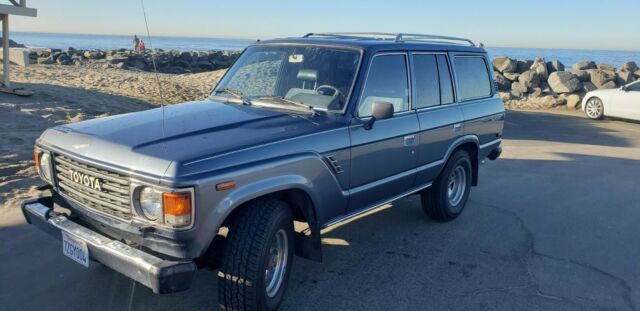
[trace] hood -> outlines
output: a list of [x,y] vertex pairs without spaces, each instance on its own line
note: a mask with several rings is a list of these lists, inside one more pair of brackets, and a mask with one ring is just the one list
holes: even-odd
[[326,116],[320,115],[313,116],[290,113],[284,111],[232,104],[224,104],[208,100],[175,105],[138,112],[85,121],[53,128],[46,131],[37,143],[48,145],[81,158],[119,167],[128,171],[144,172],[160,178],[173,161],[182,162],[220,154],[240,149],[337,127],[337,122]]

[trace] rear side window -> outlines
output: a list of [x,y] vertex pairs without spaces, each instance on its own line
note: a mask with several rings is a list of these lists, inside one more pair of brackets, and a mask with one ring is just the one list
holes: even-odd
[[414,56],[413,54],[415,74],[416,100],[416,108],[422,108],[440,105],[440,89],[437,64],[435,55],[429,55],[419,54]]
[[491,94],[491,85],[486,63],[483,57],[461,57],[454,57],[454,65],[459,95],[461,101],[490,96]]
[[406,64],[406,56],[402,54],[394,54],[392,55],[380,55],[374,57],[371,63],[362,96],[362,100],[358,108],[358,116],[363,117],[371,116],[372,110],[372,104],[377,101],[386,102],[393,104],[395,112],[407,111],[409,106],[408,95],[408,74]]

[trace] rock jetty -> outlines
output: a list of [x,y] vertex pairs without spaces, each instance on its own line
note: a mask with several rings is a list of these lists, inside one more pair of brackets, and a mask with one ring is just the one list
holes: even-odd
[[579,107],[582,99],[587,92],[599,89],[607,89],[616,88],[640,79],[640,69],[635,62],[628,62],[617,68],[608,64],[597,64],[591,61],[579,62],[568,68],[558,60],[547,61],[541,57],[534,60],[519,60],[506,57],[496,57],[492,61],[499,93],[507,108],[520,109],[574,109]]
[[167,51],[162,50],[138,52],[126,49],[98,50],[80,50],[70,47],[65,51],[58,49],[42,49],[32,50],[29,57],[31,63],[54,65],[101,66],[105,68],[116,68],[143,71],[154,71],[154,59],[158,72],[173,74],[196,73],[211,71],[228,68],[241,52],[235,51],[220,51],[214,50],[205,52],[197,51],[179,51],[175,50]]

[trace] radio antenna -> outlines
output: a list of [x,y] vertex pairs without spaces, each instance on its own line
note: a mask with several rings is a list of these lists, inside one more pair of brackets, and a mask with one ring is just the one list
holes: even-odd
[[164,98],[160,80],[159,75],[156,64],[155,55],[155,50],[153,46],[149,29],[147,16],[145,7],[144,0],[140,0],[141,5],[146,29],[148,43],[151,50],[151,59],[158,88],[159,94],[162,101],[161,105],[162,113],[162,131],[163,137],[166,137],[165,132],[165,98]]

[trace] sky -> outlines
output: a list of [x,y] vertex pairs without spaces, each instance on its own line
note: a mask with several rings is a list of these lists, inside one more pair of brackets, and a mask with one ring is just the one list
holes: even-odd
[[[640,50],[640,0],[516,0],[458,1],[328,0],[313,1],[299,0],[237,0],[229,1],[207,0],[144,0],[151,35],[231,38],[266,39],[280,37],[299,36],[309,32],[360,31],[421,33],[467,37],[489,46],[542,48],[564,48],[618,50]],[[11,31],[24,31],[128,35],[146,33],[141,2],[136,0],[27,0],[28,6],[38,8],[38,18],[12,16]]]

